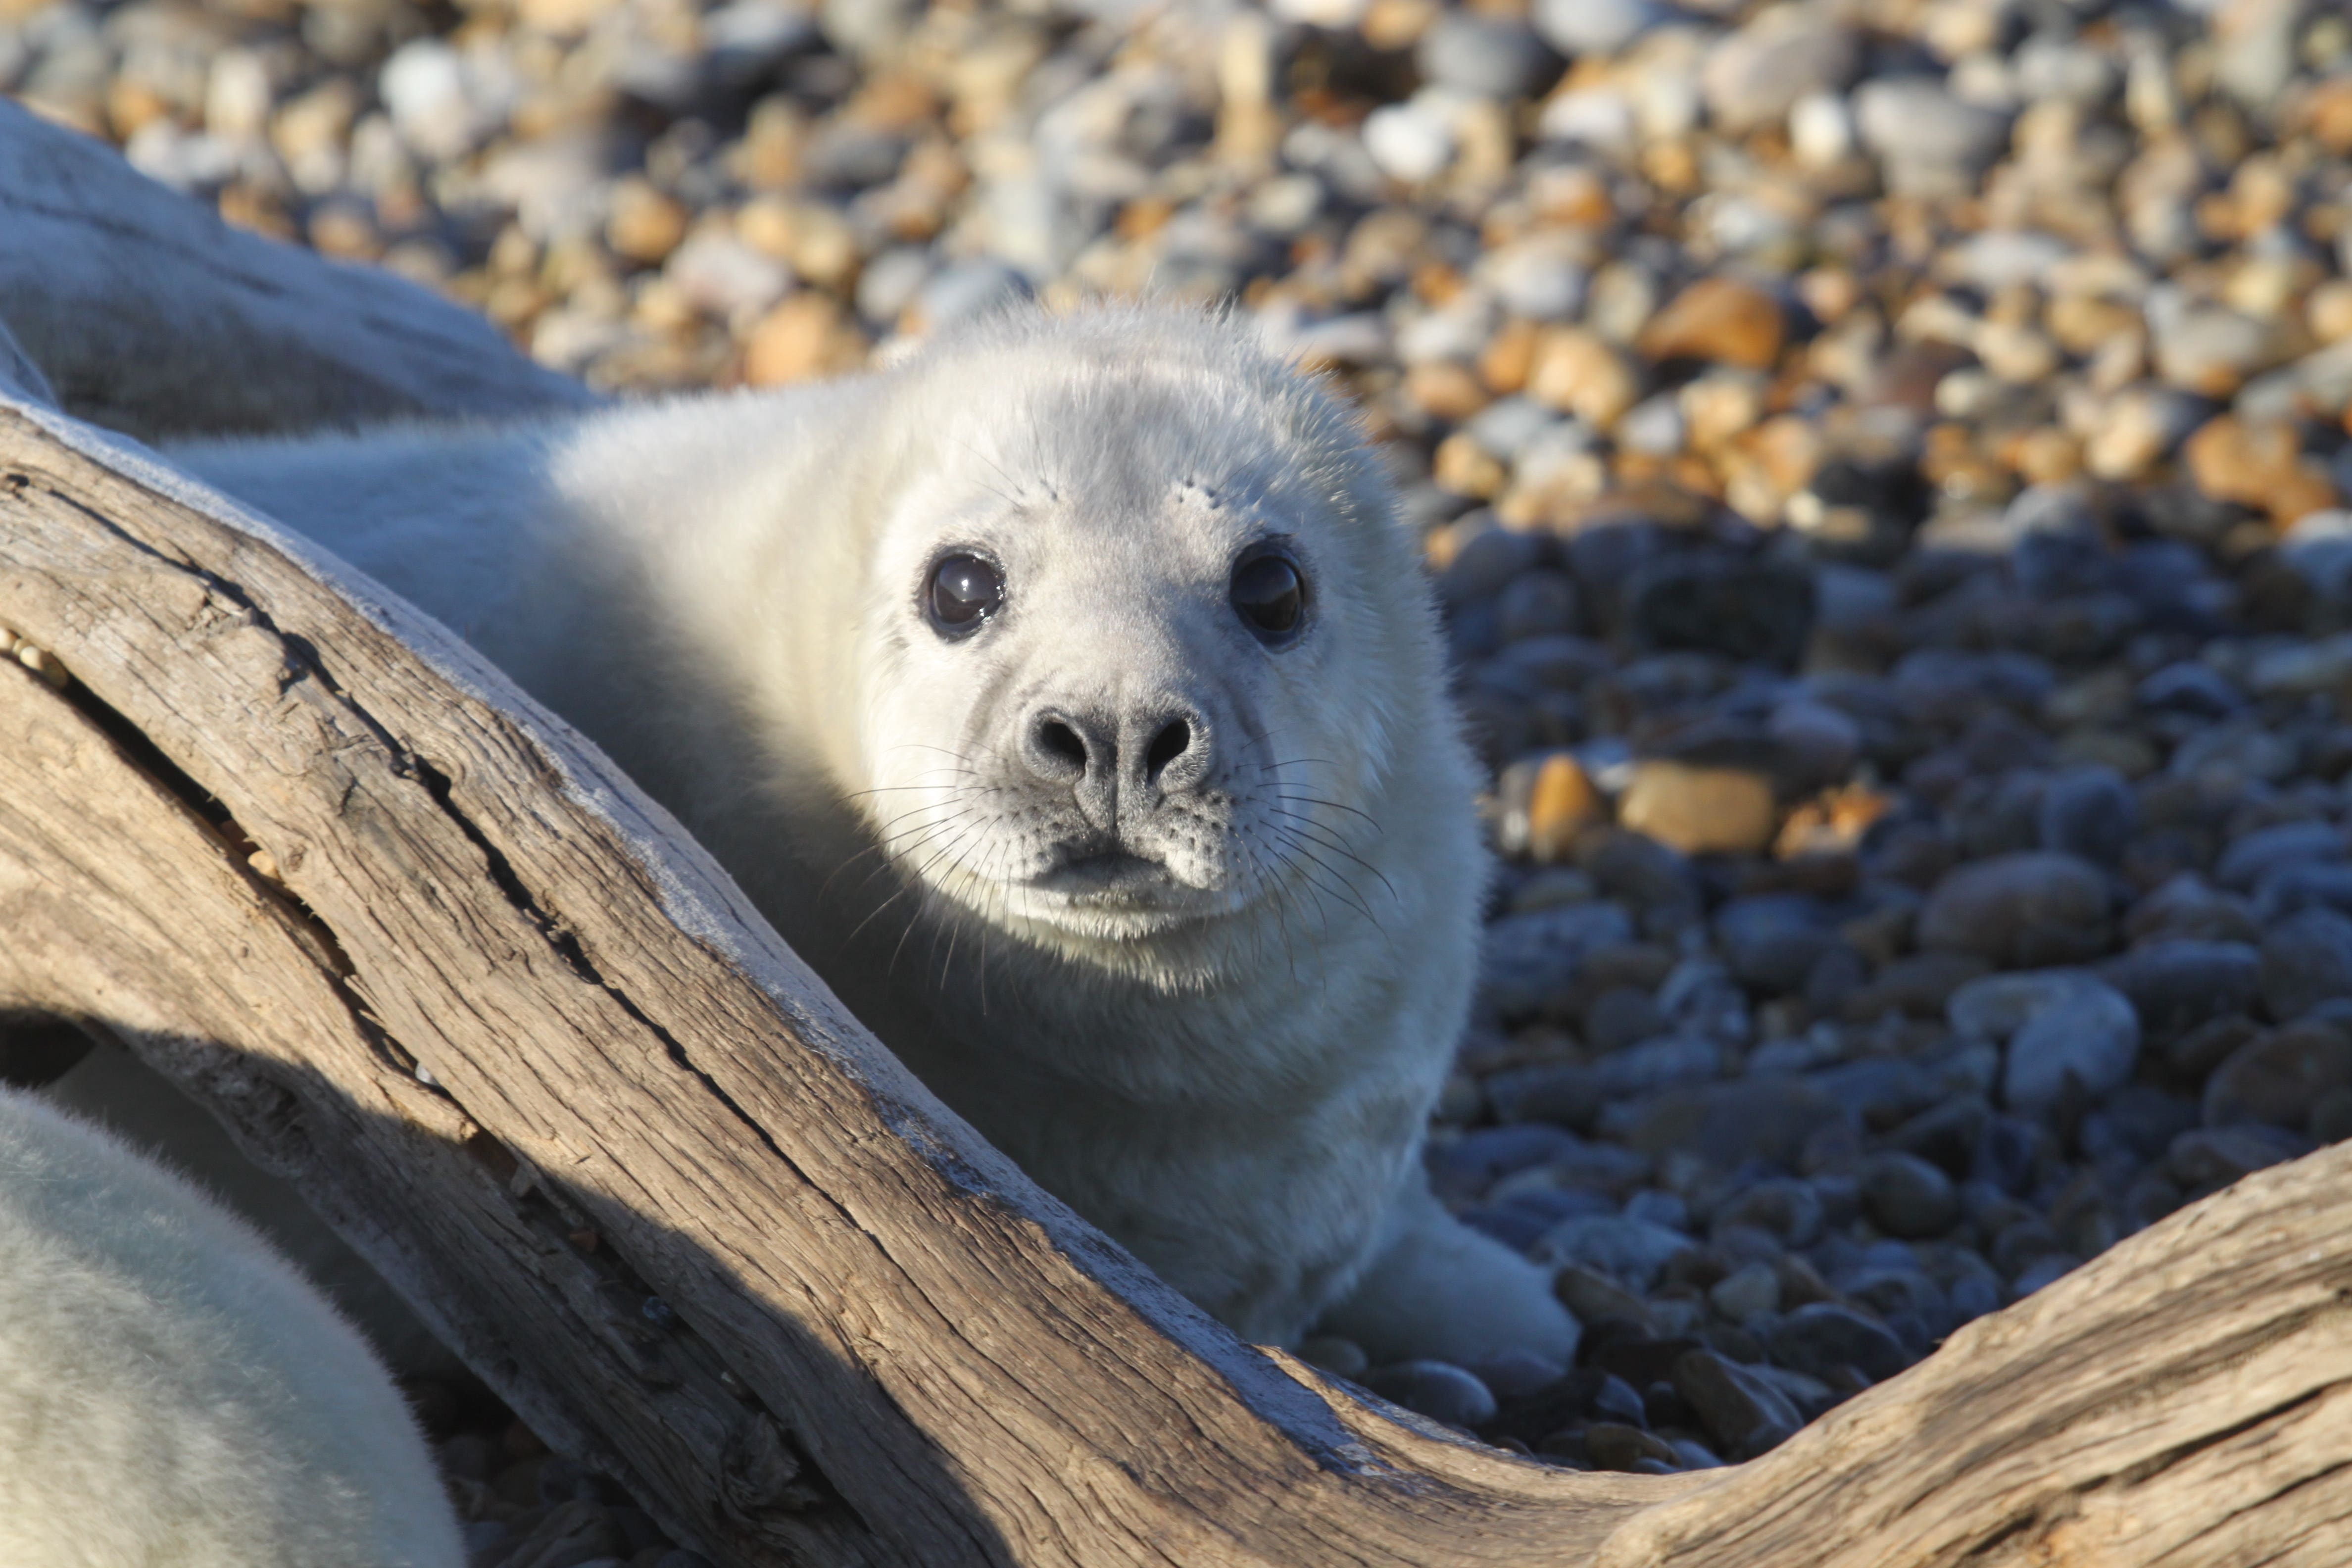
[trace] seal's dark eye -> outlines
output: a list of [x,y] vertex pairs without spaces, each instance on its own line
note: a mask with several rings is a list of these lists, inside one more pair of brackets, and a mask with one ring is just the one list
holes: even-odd
[[929,613],[936,626],[945,633],[970,631],[1002,606],[1005,595],[1002,576],[993,565],[970,553],[955,553],[943,558],[932,568],[928,596]]
[[1304,605],[1307,584],[1293,562],[1279,554],[1264,554],[1246,559],[1234,569],[1229,599],[1246,625],[1265,641],[1285,640],[1298,626]]

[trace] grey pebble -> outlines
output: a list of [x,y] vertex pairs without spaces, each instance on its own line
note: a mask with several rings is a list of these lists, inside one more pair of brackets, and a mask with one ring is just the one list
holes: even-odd
[[2163,1045],[2217,1016],[2242,1011],[2253,1004],[2260,991],[2261,957],[2256,948],[2243,942],[2171,939],[2146,942],[2101,968],[2099,976],[2127,998],[2138,1015],[2147,1042]]
[[1678,1231],[1623,1215],[1571,1217],[1544,1236],[1533,1254],[1540,1264],[1573,1264],[1589,1268],[1638,1292],[1648,1290],[1671,1259],[1694,1247],[1693,1239]]
[[2006,966],[2032,967],[2084,962],[2105,952],[2112,940],[2109,884],[2097,867],[2074,855],[2038,851],[2002,855],[1957,868],[1939,881],[1917,917],[1919,946],[1970,953]]
[[1959,1218],[1960,1204],[1951,1180],[1942,1170],[1911,1154],[1889,1152],[1874,1155],[1864,1164],[1861,1178],[1861,1194],[1866,1214],[1879,1227],[1898,1237],[1918,1238],[1940,1236]]
[[1720,127],[1736,133],[1786,116],[1798,100],[1808,94],[1843,88],[1862,67],[1862,47],[1856,34],[1841,24],[1796,7],[1779,7],[1719,42],[1706,58],[1700,78],[1709,113]]
[[1711,1040],[1685,1036],[1665,1036],[1614,1053],[1603,1058],[1593,1070],[1602,1094],[1612,1100],[1644,1095],[1676,1085],[1705,1081],[1721,1076],[1725,1060],[1723,1047]]
[[2347,859],[2347,845],[2343,831],[2325,822],[2296,822],[2254,830],[2233,840],[2215,864],[2214,879],[2223,887],[2242,893],[2252,889],[2269,873],[2285,867],[2339,862]]
[[2263,1003],[2273,1018],[2291,1021],[2328,1000],[2352,994],[2352,918],[2328,908],[2309,908],[2284,919],[2264,937],[2260,952],[2260,988]]
[[1855,122],[1865,145],[1880,158],[1889,186],[1901,195],[1950,195],[1969,187],[2001,151],[2009,139],[2010,115],[2000,110],[1960,100],[1932,78],[1885,78],[1865,82],[1854,94]]
[[1707,1433],[1736,1463],[1755,1457],[1788,1438],[1802,1423],[1802,1417],[1785,1394],[1768,1380],[1711,1351],[1695,1350],[1685,1352],[1674,1364],[1673,1386],[1697,1414]]
[[2352,1037],[2332,1024],[2312,1020],[2288,1026],[2247,1042],[2215,1068],[2204,1086],[2200,1118],[2209,1128],[2257,1121],[2297,1132],[2306,1129],[2315,1108],[2332,1093],[2352,1088]]
[[2056,1106],[2073,1082],[2082,1093],[2095,1100],[2127,1082],[2137,1062],[2141,1037],[2138,1018],[2128,1002],[2112,988],[2093,980],[2036,1012],[2010,1039],[2004,1052],[2001,1089],[2004,1104],[2034,1113]]
[[1745,984],[1770,994],[1786,994],[1801,989],[1813,964],[1839,943],[1839,935],[1826,910],[1816,900],[1800,894],[1766,894],[1729,900],[1717,911],[1715,921],[1717,939],[1733,976]]
[[2014,1293],[2021,1297],[2032,1294],[2080,1266],[2082,1260],[2064,1252],[2051,1252],[2041,1255],[2021,1271],[2013,1283]]
[[1709,1303],[1728,1321],[1742,1321],[1754,1313],[1777,1311],[1780,1304],[1780,1288],[1778,1271],[1769,1263],[1750,1263],[1735,1270],[1708,1289]]
[[1852,1365],[1875,1383],[1895,1375],[1908,1366],[1913,1358],[1895,1334],[1883,1324],[1849,1308],[1826,1301],[1798,1307],[1785,1316],[1769,1339],[1769,1351],[1780,1364],[1826,1381],[1843,1365]]
[[1645,31],[1673,17],[1674,11],[1651,0],[1536,0],[1532,20],[1537,30],[1556,48],[1569,56],[1618,51]]
[[2064,770],[2052,779],[2042,793],[2037,815],[2038,839],[2042,848],[2071,855],[2099,864],[2112,865],[2119,859],[2139,825],[2138,798],[2119,773],[2101,763]]
[[1525,97],[1559,73],[1559,60],[1532,28],[1506,17],[1457,11],[1445,13],[1423,33],[1416,49],[1416,61],[1425,80],[1483,97],[1500,100]]
[[1418,1358],[1370,1369],[1361,1381],[1371,1392],[1432,1419],[1462,1428],[1475,1428],[1492,1420],[1498,1411],[1495,1395],[1483,1382],[1465,1369],[1443,1361]]
[[1513,1349],[1492,1360],[1480,1362],[1466,1369],[1485,1385],[1499,1402],[1523,1398],[1555,1384],[1568,1373],[1567,1365],[1549,1357],[1524,1349]]
[[1786,1247],[1804,1247],[1819,1237],[1824,1224],[1824,1205],[1812,1184],[1792,1178],[1767,1178],[1749,1186],[1717,1205],[1709,1223],[1714,1232],[1736,1226],[1759,1229],[1777,1237]]

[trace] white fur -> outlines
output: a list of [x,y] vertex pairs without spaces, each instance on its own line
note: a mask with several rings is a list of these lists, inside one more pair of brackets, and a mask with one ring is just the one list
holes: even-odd
[[362,1339],[258,1237],[187,1184],[143,1160],[112,1138],[24,1094],[0,1090],[0,1564],[26,1568],[457,1568],[465,1561],[457,1521],[408,1410]]
[[[962,334],[890,373],[775,394],[688,398],[506,428],[424,428],[184,449],[178,461],[319,541],[447,622],[602,745],[717,854],[796,949],[912,1068],[1036,1178],[1249,1339],[1289,1342],[1350,1290],[1392,1306],[1348,1317],[1374,1354],[1484,1355],[1517,1344],[1564,1353],[1577,1331],[1533,1265],[1460,1226],[1427,1198],[1416,1151],[1468,1005],[1485,866],[1471,812],[1472,772],[1447,700],[1436,626],[1385,482],[1344,410],[1231,327],[1187,315],[1136,310],[1010,317]],[[1131,725],[1181,711],[1195,745],[1160,777],[1087,791],[1045,781],[1020,761],[1020,736],[1042,707]],[[1294,647],[1262,647],[1226,603],[1235,552],[1270,536],[1286,539],[1310,579],[1309,622]],[[1004,612],[970,639],[940,638],[919,610],[929,563],[956,547],[992,554],[1010,586]],[[1116,849],[1125,872],[1100,887],[1064,863]]]

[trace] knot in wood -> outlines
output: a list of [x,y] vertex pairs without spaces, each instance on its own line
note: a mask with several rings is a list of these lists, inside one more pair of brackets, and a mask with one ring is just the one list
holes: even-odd
[[727,1510],[748,1522],[755,1522],[761,1514],[798,1513],[821,1505],[826,1497],[794,1447],[772,1416],[760,1410],[746,1410],[731,1430],[721,1453],[720,1492]]

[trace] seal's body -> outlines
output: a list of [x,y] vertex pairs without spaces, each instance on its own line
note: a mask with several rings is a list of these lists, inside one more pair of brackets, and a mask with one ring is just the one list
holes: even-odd
[[100,1131],[19,1092],[0,1090],[0,1563],[121,1568],[459,1568],[465,1560],[457,1523],[407,1407],[361,1338],[258,1237],[194,1189]]
[[776,394],[692,398],[508,428],[412,429],[186,449],[188,468],[318,540],[448,623],[596,742],[694,832],[848,1005],[945,1100],[1046,1186],[1248,1338],[1293,1342],[1326,1312],[1375,1352],[1477,1356],[1518,1344],[1563,1354],[1577,1331],[1533,1266],[1447,1217],[1427,1195],[1417,1149],[1468,1005],[1485,867],[1433,615],[1382,479],[1343,410],[1230,328],[1172,312],[1012,317],[962,334],[891,373]]

